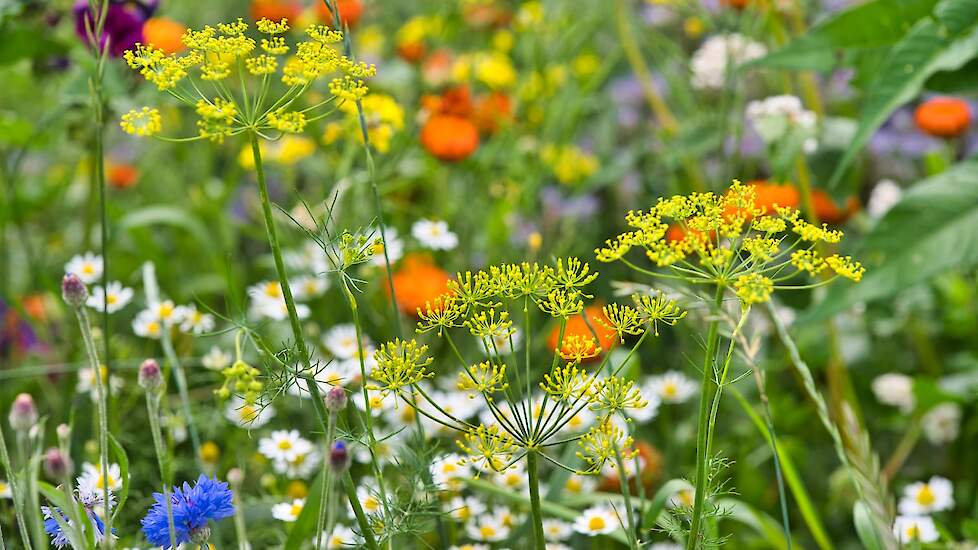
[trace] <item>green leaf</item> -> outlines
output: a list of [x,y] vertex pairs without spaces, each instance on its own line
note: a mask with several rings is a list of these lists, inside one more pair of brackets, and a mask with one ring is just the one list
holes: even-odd
[[[297,519],[292,525],[284,546],[284,550],[297,550],[312,537],[316,535],[315,531],[317,527],[319,511],[323,501],[322,481],[323,474],[321,470],[310,484],[310,490],[306,497],[305,503]],[[334,489],[338,480],[334,480]]]
[[645,532],[654,528],[659,516],[663,510],[669,498],[682,490],[690,487],[689,483],[681,479],[671,479],[663,484],[656,492],[650,501],[642,519],[642,531]]
[[978,60],[974,59],[962,67],[954,71],[939,72],[931,77],[925,84],[925,89],[931,91],[946,94],[973,94],[978,92]]
[[120,473],[122,480],[122,486],[118,496],[118,502],[116,503],[115,510],[112,515],[114,523],[127,500],[130,486],[129,463],[127,455],[123,447],[111,433],[107,433],[108,437],[110,448],[115,460],[120,466]]
[[183,209],[170,206],[151,206],[130,212],[118,221],[118,227],[123,230],[163,224],[181,228],[189,232],[201,243],[209,246],[212,241],[208,229],[197,219]]
[[728,512],[727,518],[743,524],[751,528],[765,540],[771,548],[787,550],[789,546],[782,529],[781,523],[770,516],[741,500],[732,498],[725,498],[717,500],[717,506]]
[[978,0],[944,0],[935,7],[933,16],[922,19],[898,42],[892,47],[878,70],[877,77],[869,87],[858,129],[852,142],[837,166],[829,183],[828,188],[836,187],[849,165],[874,133],[897,108],[916,97],[929,77],[940,71],[957,70],[978,54]]
[[838,50],[866,49],[886,47],[901,39],[915,22],[930,14],[938,0],[905,0],[897,2],[890,0],[873,0],[843,10],[814,26],[808,33],[766,56],[747,65],[764,67],[826,71],[836,66]]
[[[66,519],[57,513],[50,515],[56,522],[67,537],[72,548],[78,550],[94,549],[94,530],[84,527],[80,531],[69,525]],[[63,511],[68,510],[69,506],[73,505],[77,507],[77,518],[85,517],[86,512],[80,503],[69,503],[64,492],[57,487],[42,481],[37,482],[39,492],[56,508]],[[87,539],[83,541],[80,537]]]
[[866,273],[860,283],[841,282],[832,286],[823,301],[814,306],[798,321],[807,322],[826,318],[855,304],[885,298],[945,271],[957,268],[966,269],[978,263],[978,161],[969,161],[957,165],[945,172],[922,181],[906,192],[901,201],[882,218],[866,237],[854,255],[867,266]]
[[867,505],[861,499],[854,504],[853,511],[853,519],[856,530],[860,540],[866,550],[886,550],[883,541],[876,528],[870,511]]

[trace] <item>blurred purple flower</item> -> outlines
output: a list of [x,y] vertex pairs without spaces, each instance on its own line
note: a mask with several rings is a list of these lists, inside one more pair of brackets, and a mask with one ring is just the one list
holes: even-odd
[[737,149],[737,141],[733,135],[726,138],[724,146],[725,154],[729,156],[754,157],[759,156],[765,152],[765,144],[762,138],[756,131],[751,124],[744,124],[743,132],[740,138],[739,151]]
[[0,356],[10,356],[26,352],[42,350],[43,346],[32,328],[18,313],[15,309],[9,307],[7,303],[0,299]]
[[[104,47],[107,40],[109,44],[109,53],[114,57],[120,57],[126,49],[131,49],[138,42],[143,41],[143,24],[153,13],[158,5],[158,0],[112,0],[109,4],[104,25],[100,46]],[[76,33],[83,42],[88,43],[88,27],[94,24],[92,14],[88,0],[76,0],[74,7],[75,27]]]
[[913,121],[913,114],[911,108],[905,107],[896,111],[877,133],[870,139],[869,148],[874,154],[880,156],[890,156],[895,155],[912,158],[919,158],[932,151],[939,149],[942,145],[940,141],[924,134],[917,129]]
[[845,68],[834,71],[825,82],[824,87],[825,94],[828,100],[832,102],[837,101],[843,101],[852,98],[854,93],[851,84],[851,82],[855,75],[854,69]]
[[592,195],[586,194],[568,197],[558,188],[554,186],[549,186],[541,189],[541,201],[543,209],[543,218],[546,223],[552,223],[564,219],[572,219],[578,221],[583,221],[594,216],[600,207],[600,201]]

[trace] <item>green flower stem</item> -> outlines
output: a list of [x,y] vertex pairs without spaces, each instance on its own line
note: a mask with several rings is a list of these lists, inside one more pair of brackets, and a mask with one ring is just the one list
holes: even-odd
[[0,423],[0,463],[3,467],[11,489],[13,504],[18,528],[25,550],[31,550],[32,548],[30,536],[27,530],[28,523],[25,517],[23,508],[24,500],[24,496],[20,491],[20,485],[17,479],[17,476],[12,467],[9,454],[2,427],[2,423]]
[[325,445],[325,450],[323,454],[322,483],[322,487],[319,512],[317,522],[317,528],[316,549],[323,548],[322,537],[324,532],[331,532],[332,528],[332,504],[333,500],[331,496],[332,474],[332,468],[329,467],[329,457],[332,444],[335,438],[336,422],[336,413],[330,413],[328,422]]
[[[625,470],[625,466],[622,455],[619,448],[616,443],[614,447],[615,455],[615,460],[618,471],[621,490],[624,504],[626,519],[626,534],[630,550],[639,550],[639,542],[636,536],[636,529],[634,523],[635,516],[630,493],[629,480]],[[638,481],[637,485],[641,486],[641,470],[636,468],[636,477]]]
[[349,501],[354,512],[354,514],[361,529],[361,535],[364,539],[365,545],[372,550],[380,550],[358,498],[354,482],[348,470],[344,473],[343,482],[347,495]]
[[[109,477],[107,407],[108,391],[106,387],[107,377],[103,380],[102,372],[95,345],[91,332],[91,326],[84,306],[78,306],[75,311],[85,347],[87,351],[96,382],[99,449],[103,486],[103,502],[106,533],[112,533],[112,515],[109,510],[110,494],[108,483]],[[108,548],[111,543],[112,536],[105,536],[102,542],[102,546]]]
[[719,405],[723,390],[726,385],[726,381],[734,350],[736,346],[736,338],[747,319],[750,309],[749,305],[742,307],[742,314],[730,337],[729,345],[722,369],[719,374],[719,377],[714,381],[717,385],[713,400],[707,434],[707,448],[706,453],[708,457],[712,454],[712,445]]
[[527,463],[527,469],[529,478],[530,502],[532,521],[532,525],[534,536],[534,548],[537,550],[544,550],[546,546],[542,524],[543,518],[539,488],[539,482],[537,456],[537,451],[532,450],[526,455]]
[[234,491],[232,495],[234,507],[239,513],[234,513],[233,520],[239,550],[250,550],[245,522],[244,514],[240,512],[243,508],[243,504],[241,498],[240,491]]
[[150,424],[154,446],[163,487],[163,494],[165,498],[170,542],[171,547],[176,547],[176,534],[169,489],[172,483],[172,477],[169,466],[169,454],[163,441],[160,420],[160,395],[153,390],[149,390],[146,395],[147,412]]
[[[258,137],[255,131],[248,132],[251,145],[267,237],[272,253],[283,296],[287,309],[296,347],[299,353],[299,361],[303,369],[302,374],[321,425],[325,429],[328,424],[328,416],[318,383],[310,372],[310,356],[305,341],[295,304],[288,281],[288,276],[283,260],[264,174]],[[352,483],[352,479],[347,475],[349,480],[347,494],[351,504],[355,511],[359,510],[357,517],[358,524],[371,549],[377,550],[377,545],[370,531],[370,527],[364,515]]]
[[177,385],[178,393],[188,429],[195,456],[198,466],[203,467],[200,451],[201,442],[192,414],[189,395],[189,390],[185,372],[179,359],[173,347],[169,326],[164,325],[162,329],[161,342],[164,354],[172,368]]
[[899,471],[915,446],[923,432],[922,417],[918,414],[912,419],[911,424],[898,443],[897,446],[882,471],[882,475],[888,480],[892,480]]
[[[708,426],[713,379],[712,378],[714,357],[719,343],[718,319],[713,319],[710,323],[708,332],[703,369],[700,404],[698,419],[697,432],[696,472],[694,480],[695,493],[694,502],[690,525],[690,531],[686,546],[687,550],[695,550],[698,546],[707,486],[707,470],[710,459],[708,452],[709,441]],[[714,309],[719,310],[722,306],[724,290],[724,286],[718,286],[714,301]]]
[[40,508],[38,481],[40,461],[40,457],[35,454],[35,443],[27,431],[21,431],[16,434],[18,453],[24,466],[26,476],[27,492],[24,499],[28,502],[27,514],[31,522],[32,534],[34,538],[34,547],[44,549],[48,547],[46,534],[43,529],[42,515]]

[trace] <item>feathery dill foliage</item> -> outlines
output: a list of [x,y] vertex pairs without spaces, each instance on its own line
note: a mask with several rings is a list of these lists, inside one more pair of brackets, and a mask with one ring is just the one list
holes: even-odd
[[[609,421],[613,415],[648,405],[632,382],[618,375],[625,361],[612,371],[608,364],[609,354],[594,368],[583,362],[602,353],[597,338],[563,334],[567,319],[584,313],[585,287],[597,277],[583,261],[573,258],[556,262],[553,266],[525,263],[494,266],[475,273],[465,272],[449,283],[449,292],[418,309],[417,333],[432,332],[446,339],[458,363],[457,388],[483,399],[494,421],[475,425],[454,416],[429,397],[420,382],[433,377],[426,347],[413,340],[393,340],[377,350],[370,388],[399,397],[412,407],[418,401],[417,413],[463,434],[459,445],[470,461],[487,470],[502,471],[532,453],[538,453],[556,466],[581,474],[597,474],[606,461],[614,459],[616,448],[631,457],[632,439]],[[635,296],[637,307],[614,304],[604,307],[605,319],[593,318],[587,322],[600,322],[624,339],[624,335],[642,335],[633,351],[659,322],[673,324],[685,314],[673,303],[658,297]],[[529,353],[533,342],[527,342],[524,358],[500,348],[498,343],[510,341],[515,331],[512,312],[516,311],[523,316],[524,332],[530,338],[530,311],[533,306],[560,322],[561,339],[552,358],[535,364]],[[465,359],[452,339],[452,330],[464,328],[479,339],[488,359],[472,362]],[[554,446],[577,440],[583,467],[573,468],[546,454]],[[588,432],[567,436],[567,424],[586,408],[596,413],[597,420]],[[543,377],[534,383],[531,373],[545,371]],[[541,398],[533,398],[538,389],[543,392]]]
[[[153,46],[140,44],[124,53],[124,57],[129,66],[158,88],[194,109],[199,116],[197,123],[199,134],[193,138],[221,142],[227,137],[251,131],[271,140],[264,132],[301,133],[306,125],[327,115],[319,110],[335,99],[354,101],[364,96],[368,90],[362,81],[376,73],[373,66],[354,62],[340,53],[336,46],[344,39],[342,33],[321,25],[311,25],[305,30],[306,40],[290,45],[284,35],[291,29],[285,19],[275,22],[262,18],[255,25],[262,38],[256,39],[248,35],[249,26],[239,18],[236,22],[207,26],[200,30],[188,30],[181,38],[188,51],[182,55],[166,54]],[[127,133],[139,136],[152,136],[162,131],[162,118],[157,108],[145,107],[123,114],[120,125]],[[327,79],[330,97],[313,105],[300,108],[295,103],[320,79]]]
[[[754,188],[735,180],[725,194],[703,193],[661,199],[648,211],[630,211],[625,221],[633,229],[606,241],[606,246],[594,250],[600,262],[620,261],[638,271],[648,275],[733,288],[742,303],[751,304],[768,301],[774,290],[808,288],[827,284],[840,276],[859,282],[865,269],[850,257],[834,254],[824,258],[817,249],[819,243],[837,244],[844,238],[841,231],[806,222],[798,210],[777,206],[769,213],[767,208],[756,204]],[[632,262],[627,255],[635,248],[642,249],[647,257],[660,271],[646,269]],[[812,285],[787,284],[800,275],[821,276],[828,270],[835,274]]]

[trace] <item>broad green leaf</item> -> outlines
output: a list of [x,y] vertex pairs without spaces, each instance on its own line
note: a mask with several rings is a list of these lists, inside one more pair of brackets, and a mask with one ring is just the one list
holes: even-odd
[[885,550],[884,543],[877,530],[868,507],[861,499],[855,503],[853,510],[853,520],[858,536],[864,547],[868,550]]
[[897,108],[916,97],[929,77],[938,72],[956,70],[978,55],[978,0],[944,0],[935,7],[933,16],[922,19],[898,42],[892,47],[880,67],[875,81],[869,86],[858,129],[852,142],[837,166],[829,183],[829,189],[836,186],[850,164],[872,135]]
[[128,496],[130,486],[129,463],[127,455],[123,447],[111,433],[108,433],[109,445],[115,461],[119,464],[122,486],[118,496],[118,501],[115,506],[115,510],[112,515],[114,522],[123,508]]
[[945,271],[957,268],[965,269],[978,263],[978,161],[969,161],[957,165],[945,172],[922,181],[906,192],[901,201],[877,223],[854,254],[866,267],[866,273],[860,283],[838,282],[831,287],[824,300],[814,306],[798,321],[812,321],[828,317],[857,303],[885,298]]
[[[283,550],[297,550],[310,540],[316,536],[316,530],[318,522],[318,516],[323,500],[322,484],[323,480],[323,472],[321,471],[310,484],[310,490],[306,498],[305,503],[296,521],[292,523]],[[336,490],[337,486],[334,479],[333,489]]]
[[946,94],[973,94],[978,92],[978,60],[974,59],[962,67],[954,71],[940,72],[932,76],[925,84],[925,89],[931,91]]
[[739,522],[751,528],[767,542],[770,548],[787,550],[789,546],[782,529],[781,523],[770,516],[741,500],[733,498],[724,498],[717,501],[717,506],[728,513],[727,519]]
[[669,498],[682,490],[690,487],[689,483],[681,479],[671,479],[663,484],[656,492],[648,505],[642,518],[642,531],[646,532],[654,528],[659,516],[665,507]]
[[805,35],[796,39],[785,46],[747,65],[753,66],[824,71],[836,66],[838,50],[864,49],[886,47],[896,42],[903,37],[914,23],[932,12],[937,0],[904,0],[897,2],[890,0],[872,0],[838,12],[815,26]]

